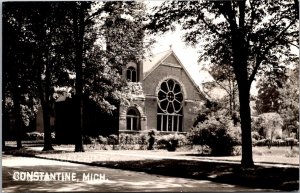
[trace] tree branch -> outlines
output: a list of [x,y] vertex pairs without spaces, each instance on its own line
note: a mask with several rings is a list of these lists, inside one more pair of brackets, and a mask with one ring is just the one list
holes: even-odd
[[295,18],[294,20],[290,22],[290,24],[277,35],[273,40],[265,49],[263,53],[257,57],[256,61],[256,65],[255,65],[253,70],[248,80],[248,82],[249,86],[250,86],[255,77],[256,74],[261,63],[265,57],[267,53],[275,44],[284,33],[285,32],[289,29],[289,28],[296,20]]

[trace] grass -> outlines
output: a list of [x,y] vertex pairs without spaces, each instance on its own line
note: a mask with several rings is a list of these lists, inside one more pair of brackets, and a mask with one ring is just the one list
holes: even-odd
[[281,156],[279,155],[285,156],[287,152],[288,152],[292,151],[295,156],[299,155],[299,147],[296,146],[291,150],[290,146],[289,146],[271,147],[270,149],[266,146],[261,146],[259,147],[257,146],[252,148],[253,155],[257,155],[261,156],[268,155],[272,155]]
[[[208,180],[218,182],[260,188],[269,188],[290,191],[299,189],[299,169],[295,167],[287,168],[256,166],[251,169],[242,168],[239,164],[225,163],[206,161],[200,157],[196,157],[198,161],[189,159],[184,160],[169,159],[168,157],[176,156],[184,159],[196,155],[206,157],[199,154],[199,146],[182,148],[175,152],[169,152],[165,150],[156,150],[152,151],[142,150],[111,150],[107,151],[101,150],[97,150],[89,145],[85,145],[86,152],[74,153],[74,145],[54,145],[55,150],[44,152],[34,147],[25,147],[19,150],[9,147],[3,153],[22,156],[32,156],[50,159],[80,163],[84,163],[90,165],[129,170],[145,172],[153,174],[159,174],[169,176]],[[290,163],[292,159],[299,163],[299,147],[294,147],[292,151],[289,147],[273,147],[269,150],[268,147],[253,147],[253,153],[254,161],[258,159],[267,162],[277,160],[280,162]],[[240,156],[229,156],[225,157],[209,157],[214,160],[231,160],[240,161]],[[138,155],[148,155],[148,157],[142,157]],[[155,160],[155,156],[162,156]],[[38,148],[43,149],[42,146]]]

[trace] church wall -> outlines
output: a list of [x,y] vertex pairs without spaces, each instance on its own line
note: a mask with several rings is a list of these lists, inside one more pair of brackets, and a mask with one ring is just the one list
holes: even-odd
[[[147,119],[147,129],[157,129],[157,101],[156,99],[151,97],[152,98],[146,98],[145,102],[146,108],[145,115],[146,113]],[[190,101],[186,101],[185,103],[184,101],[183,111],[184,115],[183,126],[183,132],[186,132],[192,127],[196,117],[197,117],[197,113],[194,110],[194,108],[197,102]]]
[[[173,67],[167,66],[162,64],[155,69],[148,77],[147,76],[143,82],[144,93],[146,96],[146,101],[145,101],[147,121],[148,129],[157,129],[157,105],[156,94],[157,96],[156,89],[159,85],[161,80],[169,76],[174,78],[182,84],[182,89],[187,93],[184,93],[185,97],[183,109],[184,118],[183,123],[183,131],[186,132],[191,128],[197,115],[193,108],[195,107],[195,103],[202,100],[199,95],[199,91],[197,90],[192,82],[188,76],[185,72],[183,68]],[[167,58],[164,62],[165,64],[169,63],[176,64],[176,58],[171,55],[171,56]]]
[[156,98],[147,98],[146,96],[145,105],[146,109],[145,113],[147,117],[147,129],[155,129],[156,131],[157,127],[157,103]]
[[174,55],[171,54],[171,55],[164,60],[164,62],[168,63],[177,64],[178,62],[176,58],[175,59]]
[[193,100],[201,100],[200,96],[199,95],[199,91],[197,90],[192,82],[185,72],[182,68],[173,67],[161,65],[155,69],[149,76],[145,78],[143,82],[144,94],[154,96],[158,93],[155,93],[157,87],[160,81],[164,78],[169,76],[173,76],[183,84],[187,93],[185,93],[186,99]]

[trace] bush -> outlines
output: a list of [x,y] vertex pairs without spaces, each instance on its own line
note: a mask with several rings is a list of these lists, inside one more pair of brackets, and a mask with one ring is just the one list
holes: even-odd
[[258,140],[262,139],[262,136],[260,135],[259,134],[257,131],[252,131],[251,133],[252,139]]
[[269,138],[270,140],[277,139],[281,139],[283,134],[282,133],[283,120],[279,114],[277,113],[264,113],[262,114],[261,114],[257,117],[252,117],[252,129],[253,131],[257,131],[263,138]]
[[[239,137],[235,136],[238,131],[234,131],[231,127],[229,121],[223,116],[217,117],[213,116],[209,116],[209,118],[202,123],[198,124],[196,127],[192,128],[190,132],[188,134],[188,138],[192,144],[196,145],[206,145],[210,147],[211,149],[211,154],[214,155],[220,156],[231,155],[233,154],[234,146],[238,144],[239,142]],[[227,129],[227,128],[231,128],[231,129]]]
[[83,144],[91,144],[95,145],[96,141],[96,138],[89,136],[85,136],[87,135],[83,136]]
[[186,144],[187,142],[187,138],[183,135],[174,134],[170,134],[168,135],[164,135],[159,137],[157,141],[158,148],[161,149],[167,149],[169,151],[176,151],[177,148]]
[[119,136],[119,141],[120,149],[130,150],[137,149],[146,149],[147,141],[147,135],[145,133],[131,134],[127,134],[121,133]]
[[269,145],[269,141],[271,140],[268,139],[262,139],[255,141],[253,144],[253,145],[258,146],[265,146]]
[[108,141],[109,146],[110,145],[114,145],[118,144],[118,136],[113,134],[111,134],[110,136],[109,134]]
[[99,144],[106,145],[108,144],[108,139],[107,138],[100,135],[99,135],[97,139],[97,141]]
[[43,140],[44,138],[44,133],[36,132],[29,132],[25,134],[25,139],[30,140]]

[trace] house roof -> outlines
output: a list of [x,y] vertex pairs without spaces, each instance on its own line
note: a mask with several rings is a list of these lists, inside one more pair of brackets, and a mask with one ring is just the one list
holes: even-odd
[[185,67],[181,61],[179,59],[171,47],[170,49],[156,54],[143,60],[143,79],[147,78],[147,76],[153,72],[157,67],[163,63],[165,59],[167,59],[172,53],[176,59],[188,76],[193,84],[197,89],[202,97],[206,98],[210,98],[206,93],[202,91],[201,86],[201,84],[197,84]]

